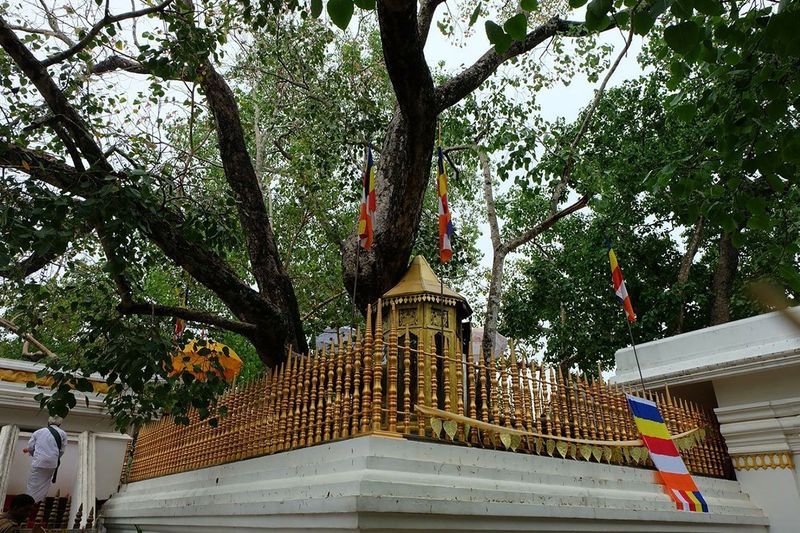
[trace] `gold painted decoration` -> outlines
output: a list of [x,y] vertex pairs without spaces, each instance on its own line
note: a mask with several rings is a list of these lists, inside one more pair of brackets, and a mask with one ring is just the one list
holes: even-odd
[[505,448],[509,449],[511,446],[511,435],[508,433],[501,433],[500,435],[500,439]]
[[522,441],[522,437],[520,435],[516,434],[512,434],[511,437],[511,447],[512,451],[516,451],[519,447],[520,446]]
[[580,455],[585,460],[589,460],[592,454],[592,449],[590,446],[586,445],[582,445],[578,447]]
[[222,378],[227,382],[232,382],[239,373],[242,367],[242,362],[234,350],[221,343],[209,340],[199,339],[192,339],[185,344],[179,353],[171,357],[172,369],[168,377],[173,377],[179,375],[183,372],[187,372],[200,381],[205,381],[208,375],[216,375]]
[[556,446],[556,441],[552,440],[553,439],[548,439],[546,442],[546,450],[548,454],[548,455],[553,456],[554,451]]
[[444,421],[443,427],[445,432],[451,440],[454,440],[456,434],[458,430],[458,426],[456,422],[451,420]]
[[557,450],[561,456],[561,457],[565,458],[567,457],[567,453],[569,450],[569,446],[567,442],[563,441],[558,441],[556,445]]
[[430,420],[430,425],[434,435],[437,439],[440,435],[442,430],[443,424],[442,420],[438,418],[432,417]]
[[596,446],[592,446],[591,449],[592,455],[599,463],[602,458],[602,450],[600,447]]

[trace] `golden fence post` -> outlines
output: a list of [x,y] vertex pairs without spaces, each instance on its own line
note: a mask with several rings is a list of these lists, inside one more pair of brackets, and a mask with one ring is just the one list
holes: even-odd
[[307,445],[308,421],[309,402],[311,381],[312,365],[311,352],[309,349],[308,353],[303,355],[304,362],[303,385],[303,392],[301,400],[300,431],[298,438],[298,446],[302,447]]
[[320,375],[320,362],[319,351],[310,351],[309,356],[313,359],[310,386],[310,391],[308,409],[307,434],[306,439],[307,445],[311,445],[315,443],[315,433],[318,422],[316,417],[317,403],[317,398]]
[[411,365],[410,334],[409,329],[407,326],[404,337],[403,364],[403,405],[404,417],[403,432],[407,434],[410,432],[411,404]]
[[351,329],[348,336],[345,360],[345,368],[343,400],[344,408],[343,407],[341,437],[348,437],[350,432],[352,401],[351,389],[352,385],[353,360],[355,349],[355,340]]
[[488,415],[489,409],[487,390],[487,370],[482,347],[480,348],[479,355],[479,360],[478,364],[479,372],[479,379],[481,394],[481,421],[488,423],[489,421]]
[[383,332],[382,309],[382,302],[379,298],[377,305],[373,358],[373,385],[372,430],[381,430],[382,426],[383,390],[382,377],[383,379]]
[[501,398],[503,413],[503,425],[507,427],[513,427],[511,421],[511,408],[512,396],[511,385],[509,382],[509,368],[510,360],[508,357],[504,357],[501,361],[501,377],[502,383]]
[[[533,399],[531,393],[531,387],[527,376],[528,368],[520,358],[519,366],[521,375],[522,397],[522,404],[525,420],[525,429],[529,432],[533,432],[533,416],[532,412],[533,406]],[[530,452],[535,450],[535,446],[532,446],[530,437],[526,437],[526,441],[527,447]]]
[[299,353],[296,355],[299,361],[298,365],[296,382],[297,382],[295,397],[295,405],[293,421],[293,429],[291,445],[292,449],[296,448],[299,444],[301,429],[301,418],[304,389],[307,357]]
[[354,435],[358,434],[360,429],[361,385],[362,363],[362,359],[364,352],[359,328],[356,331],[356,339],[354,349],[354,358],[353,397],[352,401],[353,405],[351,417],[351,434]]
[[372,353],[373,343],[372,320],[371,304],[368,303],[366,319],[366,328],[364,348],[363,373],[363,385],[361,418],[361,433],[367,432],[370,429],[372,420],[372,393],[371,389],[372,385],[373,373]]
[[335,395],[333,405],[334,410],[333,425],[333,431],[332,438],[337,439],[341,437],[342,423],[343,385],[344,359],[344,348],[342,336],[339,334],[338,351],[336,359],[335,369],[336,378],[334,392]]
[[450,368],[449,353],[449,348],[443,338],[443,376],[444,398],[444,411],[451,412]]
[[530,370],[532,381],[531,387],[532,391],[531,405],[533,420],[533,426],[536,432],[540,434],[542,433],[541,415],[543,411],[542,401],[539,395],[539,389],[540,387],[538,375],[540,374],[535,361],[533,359],[530,363]]
[[627,400],[619,385],[615,385],[613,391],[617,415],[617,419],[620,437],[621,440],[629,440],[628,425],[628,418]]
[[327,441],[331,439],[331,431],[334,417],[335,391],[335,373],[336,355],[334,346],[332,343],[327,355],[327,370],[326,387],[324,397],[325,404],[324,413],[323,441]]
[[492,423],[496,425],[500,425],[500,377],[497,365],[497,359],[493,349],[490,355],[490,374],[489,378],[491,385],[491,390],[492,404],[491,409],[492,419]]
[[514,400],[514,427],[518,430],[523,430],[523,411],[521,391],[519,382],[521,375],[520,366],[521,368],[521,363],[517,359],[515,347],[513,340],[510,344],[510,360],[509,364],[511,373],[513,398]]
[[325,423],[324,413],[327,369],[327,363],[326,348],[324,344],[318,352],[319,364],[319,375],[317,395],[316,416],[316,422],[314,430],[314,443],[318,443],[322,441],[323,435],[323,427]]
[[[424,334],[418,337],[416,357],[417,369],[417,405],[428,405],[426,401],[425,386],[426,382],[425,378],[426,360]],[[420,436],[424,436],[426,429],[424,416],[418,413],[417,416],[417,431]]]
[[272,422],[274,398],[276,386],[276,380],[277,372],[274,368],[268,371],[267,379],[268,385],[266,400],[266,407],[261,425],[257,437],[258,443],[257,452],[260,456],[269,453],[270,435],[270,430]]
[[276,388],[273,399],[273,403],[272,414],[269,433],[269,453],[275,453],[278,449],[281,419],[283,390],[285,369],[285,361],[280,366],[275,378]]
[[[438,395],[438,362],[439,358],[436,352],[436,345],[435,339],[431,347],[432,351],[430,357],[430,367],[431,393],[430,400],[432,408],[439,408]],[[444,342],[442,342],[442,349],[441,353],[444,354]]]
[[[553,418],[551,421],[551,433],[555,435],[562,435],[561,411],[563,404],[561,401],[563,390],[561,390],[562,384],[558,383],[556,370],[552,366],[549,373],[550,375],[550,402],[552,406]],[[564,420],[564,424],[569,428],[569,419]],[[567,430],[566,435],[569,436],[569,430]]]
[[[456,406],[456,413],[461,416],[465,415],[464,392],[464,382],[463,355],[460,345],[457,341],[455,348],[456,358],[455,364],[456,370],[456,391],[457,395]],[[458,424],[457,437],[464,441],[465,436],[463,433],[463,424]]]
[[280,423],[277,437],[276,448],[276,452],[284,450],[284,442],[286,431],[286,427],[288,412],[290,385],[291,367],[293,363],[291,357],[288,357],[284,368],[283,383],[281,396],[280,413]]
[[295,425],[294,420],[294,411],[297,388],[297,380],[298,368],[300,364],[300,359],[294,356],[293,349],[289,348],[289,357],[292,362],[290,366],[289,392],[287,406],[287,421],[283,444],[283,450],[290,450],[292,445],[292,437]]
[[602,400],[602,407],[604,410],[604,432],[608,439],[618,440],[618,438],[614,436],[615,429],[614,414],[614,409],[613,402],[609,393],[608,385],[601,378],[598,383],[598,388],[601,392],[600,397]]
[[397,432],[397,405],[398,351],[397,318],[396,306],[393,302],[390,309],[390,324],[388,354],[387,365],[387,408],[388,412],[387,419],[388,432]]

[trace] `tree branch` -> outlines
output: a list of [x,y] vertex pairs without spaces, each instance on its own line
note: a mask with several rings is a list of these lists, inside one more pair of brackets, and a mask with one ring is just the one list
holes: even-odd
[[433,80],[424,55],[424,43],[419,31],[416,0],[378,0],[377,9],[383,53],[386,66],[401,112],[405,118],[413,121],[429,119],[434,101],[434,89]]
[[493,187],[491,171],[486,153],[477,146],[473,146],[479,157],[484,179],[483,184],[483,190],[487,211],[487,217],[490,229],[491,241],[495,250],[499,250],[502,244],[496,210],[495,201],[493,197]]
[[497,54],[494,47],[488,51],[472,65],[435,89],[437,111],[440,112],[454,105],[476,89],[497,70],[500,65],[512,58],[528,52],[549,38],[582,27],[582,23],[567,21],[554,17],[547,22],[530,31],[524,40],[514,42],[504,54]]
[[55,54],[45,59],[42,63],[46,68],[60,62],[78,53],[82,50],[106,27],[112,24],[125,20],[157,13],[162,11],[171,4],[173,0],[166,0],[155,6],[133,11],[118,15],[111,15],[107,11],[102,19],[93,26],[82,39],[66,50]]
[[627,39],[623,48],[616,58],[600,85],[592,102],[585,112],[579,130],[570,145],[564,168],[562,172],[561,179],[554,189],[551,195],[550,206],[550,212],[552,215],[556,211],[562,195],[571,178],[576,150],[580,142],[588,130],[589,124],[595,113],[604,94],[607,85],[612,76],[627,53],[632,43],[634,32],[633,25],[631,25]]
[[249,323],[225,318],[206,311],[197,310],[180,307],[166,306],[143,302],[122,301],[116,308],[122,315],[142,315],[180,318],[189,321],[201,323],[245,335],[250,334],[256,331],[256,325]]
[[502,247],[506,252],[510,252],[527,243],[551,227],[562,218],[580,210],[588,204],[589,199],[589,195],[583,195],[578,201],[566,208],[550,216],[543,221],[527,230],[520,236],[504,244]]
[[418,30],[420,41],[423,45],[427,42],[430,28],[437,9],[445,0],[426,0],[421,2],[420,3],[420,9],[418,17]]
[[149,71],[140,62],[117,55],[112,55],[94,65],[91,70],[91,74],[102,74],[118,70],[121,70],[137,74],[149,74]]
[[57,359],[57,356],[43,344],[33,336],[27,333],[19,333],[19,327],[10,321],[0,317],[0,326],[1,326],[22,338],[23,340],[32,344],[38,348],[40,352],[53,359]]

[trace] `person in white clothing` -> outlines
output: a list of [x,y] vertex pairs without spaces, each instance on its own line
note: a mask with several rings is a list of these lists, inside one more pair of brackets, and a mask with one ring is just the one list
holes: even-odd
[[62,421],[61,417],[54,416],[49,418],[47,427],[35,431],[30,437],[27,448],[23,449],[23,453],[30,454],[32,458],[31,469],[27,483],[26,493],[33,497],[36,502],[40,502],[46,497],[52,483],[56,481],[57,472],[67,444],[67,435],[60,427]]

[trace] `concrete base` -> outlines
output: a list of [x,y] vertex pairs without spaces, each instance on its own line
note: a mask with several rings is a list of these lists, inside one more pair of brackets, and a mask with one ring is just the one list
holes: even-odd
[[109,532],[135,532],[138,525],[145,533],[240,531],[383,531],[433,530],[464,531],[639,532],[768,532],[766,517],[741,491],[737,482],[704,478],[695,478],[710,507],[710,514],[679,512],[655,481],[653,471],[608,465],[381,437],[363,437],[126,485],[103,507],[104,523]]

